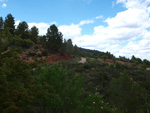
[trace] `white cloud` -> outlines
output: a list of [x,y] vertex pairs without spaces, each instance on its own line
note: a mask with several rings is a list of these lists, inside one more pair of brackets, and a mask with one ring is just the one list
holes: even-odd
[[5,3],[4,2],[2,6],[3,8],[7,7],[7,4]]
[[68,26],[66,25],[62,25],[57,28],[62,32],[62,33],[64,36],[64,38],[69,39],[69,38],[73,39],[78,37],[81,36],[81,30],[82,30],[79,26],[79,25],[72,24]]
[[130,28],[147,27],[145,26],[149,25],[149,14],[146,10],[142,9],[134,8],[129,8],[128,10],[121,12],[120,12],[116,15],[117,16],[113,18],[109,18],[106,20],[104,21],[108,23],[108,25],[114,28],[119,27],[119,28],[123,27],[121,28],[125,27]]
[[15,27],[17,27],[19,25],[20,21],[21,20],[17,20],[15,23]]
[[48,28],[53,24],[57,25],[58,24],[54,21],[55,22],[45,23],[44,22],[38,23],[33,23],[35,22],[31,23],[28,23],[29,27],[30,30],[33,26],[36,26],[39,30],[39,35],[46,35],[47,31]]
[[[143,59],[145,59],[145,58],[150,60],[150,31],[147,29],[150,29],[150,8],[149,3],[150,5],[150,0],[116,0],[116,5],[119,4],[123,4],[123,6],[127,9],[125,10],[117,13],[116,16],[112,17],[113,18],[108,18],[104,21],[107,25],[108,26],[98,25],[93,28],[93,33],[90,35],[83,35],[82,32],[82,26],[86,24],[91,24],[95,22],[99,19],[103,18],[103,16],[100,16],[96,17],[92,20],[84,20],[80,22],[77,24],[65,25],[61,25],[57,28],[61,31],[64,36],[64,38],[69,39],[70,37],[75,45],[76,43],[79,47],[83,47],[92,49],[96,49],[102,51],[108,51],[112,53],[117,56],[125,56],[130,58],[133,54],[134,55]],[[38,27],[41,35],[45,35],[50,24],[46,23],[28,23],[30,28],[34,25]]]
[[96,17],[94,18],[96,19],[102,19],[104,17],[101,15]]
[[[58,24],[54,21],[55,22],[47,23],[42,22],[38,23],[32,22],[33,23],[28,23],[29,29],[30,29],[34,26],[36,26],[39,30],[39,35],[46,35],[47,31],[48,28],[53,24],[57,25]],[[18,19],[15,23],[16,28],[17,27],[21,21],[19,20]]]
[[[88,48],[92,48],[103,51],[109,51],[116,55],[117,56],[122,55],[128,57],[132,57],[130,56],[134,55],[143,59],[147,58],[148,59],[150,60],[150,31],[147,30],[147,28],[150,28],[150,15],[149,17],[150,12],[150,8],[149,6],[150,0],[117,0],[116,3],[117,4],[121,3],[122,4],[128,9],[124,10],[126,11],[118,12],[115,17],[109,18],[107,18],[104,22],[108,24],[108,26],[104,26],[100,25],[94,27],[94,31],[92,35],[82,35],[81,30],[82,32],[82,28],[80,26],[81,23],[89,23],[87,22],[80,22],[80,24],[74,25],[76,24],[60,26],[60,31],[64,34],[64,38],[72,38],[73,42],[79,46],[82,47]],[[98,20],[98,17],[94,18]]]
[[42,22],[40,23],[28,23],[30,29],[34,26],[36,26],[39,30],[39,35],[46,35],[47,31],[47,29],[51,26],[49,25],[53,25],[50,23],[50,24]]
[[87,24],[95,23],[94,22],[94,20],[84,20],[82,21],[77,25],[81,26]]
[[142,9],[147,7],[150,2],[150,0],[117,0],[116,2],[117,4],[121,3],[125,6],[123,7],[130,8],[141,8]]
[[150,44],[149,46],[150,42],[150,38],[149,40],[142,39],[144,40],[136,41],[130,41],[126,46],[119,50],[119,53],[125,56],[130,57],[134,54],[136,57],[139,57],[143,59],[149,59],[150,61],[150,55],[149,57],[150,53]]
[[115,5],[115,2],[113,0],[112,5],[112,9]]
[[80,21],[79,24],[74,25],[76,24],[66,25],[62,25],[57,28],[62,32],[62,33],[64,36],[64,38],[69,39],[69,38],[74,39],[81,36],[81,33],[82,29],[83,28],[79,27],[87,24],[91,24],[95,22],[94,20],[82,20],[84,21]]
[[[5,3],[3,3],[1,7],[3,8],[7,7],[7,4]],[[0,2],[7,2],[9,0],[0,0]]]

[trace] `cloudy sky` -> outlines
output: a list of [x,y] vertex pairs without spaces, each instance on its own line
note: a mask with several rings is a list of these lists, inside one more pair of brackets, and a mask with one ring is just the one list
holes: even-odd
[[77,46],[86,48],[91,49],[99,50],[104,52],[108,51],[112,53],[116,56],[125,56],[129,58],[133,55],[142,59],[150,59],[150,0],[0,0],[0,16],[5,18],[7,14],[11,13],[15,18],[16,24],[17,26],[19,22],[26,21],[30,28],[34,25],[38,27],[40,35],[45,35],[49,26],[55,23],[59,29],[63,34],[64,38],[68,39],[71,38],[74,44],[77,44]]

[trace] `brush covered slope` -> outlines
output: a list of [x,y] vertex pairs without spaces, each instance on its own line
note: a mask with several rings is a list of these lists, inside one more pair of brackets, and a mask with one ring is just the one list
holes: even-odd
[[[0,112],[3,113],[148,113],[150,109],[150,63],[147,59],[142,60],[134,56],[130,59],[123,57],[116,58],[115,56],[108,52],[102,52],[83,49],[73,45],[71,39],[65,40],[55,25],[51,25],[48,29],[46,35],[42,36],[38,36],[38,30],[35,26],[30,29],[25,21],[20,23],[15,29],[14,24],[14,18],[10,13],[4,22],[0,21],[0,85]],[[80,62],[83,58],[85,62]]]

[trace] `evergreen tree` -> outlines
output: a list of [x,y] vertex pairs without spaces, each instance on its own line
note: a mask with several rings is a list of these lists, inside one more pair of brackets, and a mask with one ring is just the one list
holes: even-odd
[[24,21],[20,23],[19,24],[16,30],[16,35],[21,35],[19,36],[23,39],[29,39],[29,35],[28,24]]
[[62,52],[66,52],[67,46],[67,42],[65,38],[64,41],[62,45]]
[[73,49],[74,49],[74,54],[77,55],[78,55],[79,51],[77,45],[75,45]]
[[48,28],[46,36],[47,36],[46,41],[47,39],[47,48],[50,49],[57,51],[59,51],[57,50],[61,47],[62,43],[62,40],[63,36],[61,32],[59,32],[57,27],[55,25],[51,25],[50,28]]
[[8,29],[11,34],[14,34],[15,28],[15,22],[14,17],[10,14],[9,13],[5,19],[4,25],[4,29],[7,30]]
[[4,18],[0,17],[0,30],[3,29],[4,24],[3,19]]
[[73,53],[73,46],[72,41],[73,40],[69,39],[67,41],[67,52],[71,54]]
[[37,27],[35,26],[33,26],[30,31],[30,35],[31,39],[34,43],[37,43],[37,40],[39,32]]

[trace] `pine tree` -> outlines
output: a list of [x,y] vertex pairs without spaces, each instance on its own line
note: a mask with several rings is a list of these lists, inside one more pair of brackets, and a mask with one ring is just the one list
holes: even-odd
[[73,40],[69,39],[67,41],[67,53],[68,53],[72,54],[73,52],[73,46],[72,41]]
[[51,25],[50,28],[48,28],[46,36],[47,38],[47,48],[50,49],[57,51],[59,51],[57,50],[61,47],[62,43],[62,40],[63,36],[61,32],[59,32],[57,27],[55,25]]
[[33,26],[30,31],[30,35],[31,39],[34,43],[37,43],[37,40],[39,32],[37,27],[35,26]]
[[15,28],[15,22],[14,17],[10,14],[9,13],[5,19],[4,25],[4,29],[7,30],[8,29],[11,34],[14,34]]
[[29,35],[28,24],[24,21],[20,23],[19,24],[16,30],[16,35],[21,35],[19,36],[23,39],[29,39]]
[[75,55],[78,55],[79,51],[77,45],[75,45],[73,49]]
[[4,24],[3,19],[4,18],[0,17],[0,30],[3,29]]

